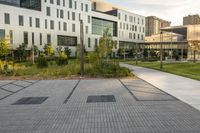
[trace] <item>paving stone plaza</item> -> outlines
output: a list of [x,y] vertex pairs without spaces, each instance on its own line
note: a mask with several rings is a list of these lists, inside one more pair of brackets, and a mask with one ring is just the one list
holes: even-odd
[[83,80],[48,80],[36,81],[32,80],[26,81],[0,81],[0,133],[200,133],[200,112],[192,107],[140,79],[101,79],[87,80],[81,79]]

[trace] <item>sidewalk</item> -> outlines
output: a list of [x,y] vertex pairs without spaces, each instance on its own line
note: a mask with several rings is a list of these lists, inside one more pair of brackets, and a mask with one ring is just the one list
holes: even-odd
[[129,65],[124,63],[120,63],[120,65],[128,68],[131,70],[133,70],[135,75],[149,83],[166,92],[177,98],[182,101],[190,105],[199,110],[200,110],[200,81],[198,81],[183,77],[167,73],[151,69],[141,67],[137,67],[132,65]]

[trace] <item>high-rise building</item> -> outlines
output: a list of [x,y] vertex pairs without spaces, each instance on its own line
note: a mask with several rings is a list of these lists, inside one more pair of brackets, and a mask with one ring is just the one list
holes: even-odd
[[200,16],[196,14],[197,15],[190,15],[183,17],[183,25],[193,25],[200,24]]
[[51,43],[55,49],[60,46],[63,47],[69,47],[72,52],[72,56],[74,56],[76,52],[76,48],[79,43],[80,45],[80,24],[79,20],[82,19],[84,24],[84,43],[86,51],[93,51],[98,44],[100,37],[102,37],[105,28],[109,28],[110,32],[117,43],[117,46],[113,48],[113,54],[116,53],[119,47],[124,47],[124,45],[128,45],[130,47],[134,46],[137,42],[144,42],[145,34],[145,17],[127,11],[101,1],[87,0],[0,0],[0,39],[6,36],[10,36],[11,44],[14,49],[23,43],[27,43],[30,49],[34,44],[41,50],[43,50],[45,44]]
[[146,36],[150,36],[153,35],[158,34],[160,33],[160,29],[164,27],[167,27],[171,25],[171,22],[161,19],[155,16],[150,16],[146,17]]

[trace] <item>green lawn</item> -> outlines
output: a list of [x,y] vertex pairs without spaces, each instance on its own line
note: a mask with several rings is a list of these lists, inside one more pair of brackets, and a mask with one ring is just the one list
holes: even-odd
[[[164,67],[162,71],[178,75],[186,77],[193,79],[200,80],[200,63],[192,63],[186,62],[188,63],[164,63],[163,67]],[[138,66],[140,66],[154,69],[159,70],[160,70],[160,66],[159,62],[139,62]],[[129,61],[128,64],[131,64],[135,65],[135,62],[133,62]]]

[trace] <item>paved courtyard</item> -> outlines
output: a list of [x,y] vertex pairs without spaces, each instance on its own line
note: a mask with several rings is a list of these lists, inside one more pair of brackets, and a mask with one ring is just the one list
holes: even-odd
[[200,133],[200,112],[192,107],[178,100],[174,97],[140,79],[96,79],[94,80],[68,80],[26,81],[0,81],[0,133]]

